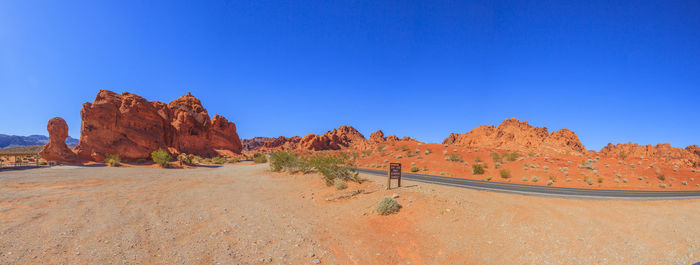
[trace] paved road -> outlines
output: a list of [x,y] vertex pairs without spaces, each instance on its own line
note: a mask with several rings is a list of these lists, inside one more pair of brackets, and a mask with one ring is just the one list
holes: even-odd
[[[479,180],[464,179],[449,177],[432,175],[411,173],[402,173],[402,179],[444,185],[482,190],[532,195],[562,197],[598,199],[620,199],[643,200],[690,199],[700,199],[700,190],[690,191],[640,191],[618,190],[607,190],[576,188],[571,188],[547,186],[494,182]],[[383,176],[387,176],[387,172],[382,170],[362,169],[356,169],[361,173]]]

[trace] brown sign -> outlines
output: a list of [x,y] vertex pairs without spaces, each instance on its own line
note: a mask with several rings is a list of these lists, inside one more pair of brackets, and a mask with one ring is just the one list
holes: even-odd
[[401,187],[401,164],[399,163],[390,163],[388,174],[387,185],[387,189],[390,189],[391,183],[391,179],[397,179],[398,181],[398,187]]
[[390,163],[389,171],[389,175],[391,179],[400,179],[401,177],[401,164],[399,163]]

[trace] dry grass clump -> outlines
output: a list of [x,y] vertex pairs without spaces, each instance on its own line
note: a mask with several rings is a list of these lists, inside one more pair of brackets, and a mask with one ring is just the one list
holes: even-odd
[[472,167],[473,174],[476,175],[484,174],[484,169],[483,165],[479,164],[473,164]]
[[499,171],[500,173],[501,178],[507,179],[511,177],[511,175],[510,170],[506,169],[502,169]]
[[381,215],[387,215],[398,212],[401,207],[393,198],[389,197],[384,197],[377,206],[376,208],[377,212]]
[[105,157],[104,161],[108,166],[113,167],[117,167],[121,166],[121,162],[120,157],[118,154],[106,154],[106,159]]

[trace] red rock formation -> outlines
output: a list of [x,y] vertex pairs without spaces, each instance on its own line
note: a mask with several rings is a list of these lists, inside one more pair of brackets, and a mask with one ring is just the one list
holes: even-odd
[[603,155],[621,156],[622,153],[626,157],[641,157],[653,159],[660,159],[675,164],[685,166],[700,166],[700,157],[697,146],[690,146],[685,149],[673,147],[668,143],[658,144],[656,146],[648,145],[641,145],[634,143],[618,144],[614,145],[610,143],[599,151]]
[[386,138],[385,137],[386,141],[399,141],[399,138],[395,135],[392,135],[388,136]]
[[49,142],[44,146],[40,152],[40,156],[47,161],[68,162],[74,162],[78,159],[75,153],[67,147],[65,141],[68,136],[68,126],[64,119],[58,117],[50,119],[47,125],[47,129],[49,133]]
[[375,143],[384,142],[385,140],[383,131],[379,130],[370,134],[370,141]]
[[577,152],[584,152],[584,147],[580,142],[576,134],[567,129],[563,129],[550,134],[545,127],[535,127],[530,125],[526,122],[521,122],[514,118],[504,120],[498,127],[490,126],[480,126],[467,133],[463,134],[453,133],[443,141],[443,144],[454,144],[472,147],[497,148],[512,150],[533,151],[550,153]]
[[299,144],[299,148],[309,150],[337,150],[343,147],[348,147],[352,144],[360,145],[362,144],[366,144],[367,139],[353,127],[343,125],[336,129],[327,132],[322,135],[308,134],[302,138]]
[[162,147],[166,147],[170,139],[166,139],[166,131],[170,130],[169,123],[161,114],[168,114],[167,110],[157,109],[158,103],[154,104],[139,96],[125,92],[121,95],[105,90],[100,90],[93,103],[84,103],[81,112],[82,123],[80,140],[76,149],[81,159],[100,161],[104,159],[105,154],[119,154],[121,158],[127,159],[148,158],[153,150]]
[[[118,154],[125,159],[148,158],[153,150],[160,148],[167,148],[174,151],[202,155],[216,155],[215,149],[224,149],[239,153],[242,148],[234,124],[219,116],[210,121],[207,111],[202,107],[201,102],[190,94],[181,97],[167,105],[161,102],[155,101],[150,102],[140,96],[125,92],[120,95],[106,90],[101,90],[93,103],[84,103],[81,112],[82,121],[80,141],[76,149],[80,158],[98,161],[103,159],[105,154]],[[215,121],[216,125],[212,126]]]
[[229,121],[225,118],[217,114],[212,118],[211,123],[212,124],[211,131],[211,146],[216,149],[223,149],[232,151],[235,153],[240,153],[242,150],[242,145],[239,137],[237,133],[235,124]]

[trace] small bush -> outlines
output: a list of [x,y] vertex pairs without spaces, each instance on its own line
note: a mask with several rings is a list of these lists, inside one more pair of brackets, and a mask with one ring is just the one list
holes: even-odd
[[598,177],[600,178],[597,178],[597,182],[600,183],[602,183],[604,179],[602,177]]
[[183,153],[182,153],[177,156],[177,160],[182,164],[180,165],[192,165],[193,163],[193,156],[188,156],[187,154]]
[[446,160],[454,162],[463,162],[463,159],[461,155],[453,153],[450,153],[446,158]]
[[662,183],[662,184],[659,185],[660,188],[666,188],[667,185]]
[[552,180],[548,180],[547,183],[547,185],[552,185],[553,183],[553,181]]
[[585,178],[585,182],[589,185],[593,185],[594,184],[594,180],[589,176],[586,176]]
[[506,179],[511,177],[511,175],[510,170],[506,169],[502,169],[499,171],[500,173],[501,178],[505,178]]
[[342,190],[347,188],[347,184],[342,179],[338,178],[337,177],[334,181],[334,185],[337,190]]
[[172,159],[171,155],[165,150],[161,148],[159,148],[151,153],[151,157],[154,162],[164,168],[165,168],[169,167],[169,163]]
[[499,163],[503,162],[503,157],[501,157],[498,153],[494,152],[493,151],[490,155],[490,156],[494,162],[495,163]]
[[266,163],[267,161],[267,156],[265,154],[261,153],[256,153],[253,155],[253,159],[254,163]]
[[398,212],[401,206],[394,199],[389,197],[386,197],[382,199],[382,200],[377,206],[376,211],[381,215],[388,215],[393,213]]
[[484,174],[484,167],[480,164],[473,164],[472,167],[473,174],[476,175]]
[[217,164],[224,164],[226,161],[226,159],[222,157],[219,156],[215,156],[217,157],[212,158],[212,163]]
[[493,178],[491,176],[487,176],[486,179],[488,181],[489,181]]
[[319,154],[308,158],[308,163],[322,175],[328,187],[334,184],[335,179],[341,179],[344,181],[349,181],[360,182],[359,173],[354,169],[354,165],[350,161],[347,154],[331,155],[325,155]]
[[528,182],[528,178],[524,176],[524,177],[521,178],[521,180],[526,182],[527,180]]
[[415,166],[414,166],[410,168],[410,171],[413,172],[418,172],[419,170],[419,168]]
[[106,159],[105,157],[104,161],[108,166],[113,167],[118,167],[121,165],[120,156],[117,154],[106,154]]
[[503,156],[506,160],[511,162],[516,161],[519,155],[517,153],[513,152],[511,153],[504,153]]
[[535,176],[534,175],[531,179],[532,182],[538,182],[538,178]]
[[664,181],[666,180],[666,178],[664,174],[659,174],[657,177],[659,180]]
[[687,185],[687,181],[682,181],[682,185]]

